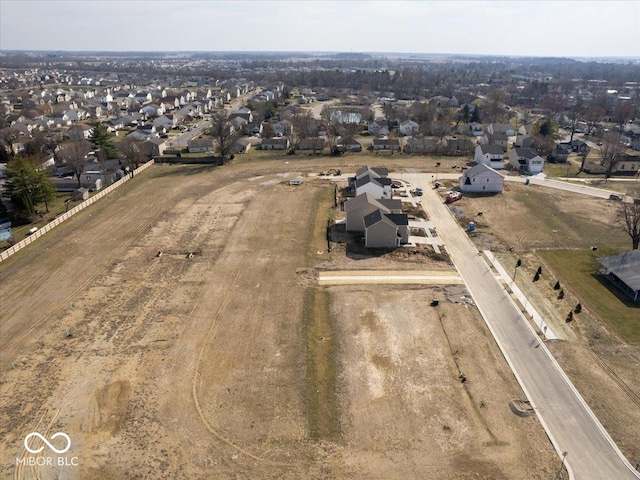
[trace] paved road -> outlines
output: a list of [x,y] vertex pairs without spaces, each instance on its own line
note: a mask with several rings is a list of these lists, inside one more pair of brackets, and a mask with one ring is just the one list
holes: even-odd
[[[185,132],[177,136],[167,143],[170,147],[175,146],[187,146],[189,141],[190,140],[198,136],[211,127],[210,119],[200,121],[197,127],[192,127],[191,130]],[[229,103],[229,105],[225,106],[225,113],[230,114],[241,108],[244,103],[262,91],[258,89],[242,96]]]
[[611,194],[620,194],[620,192],[593,187],[586,185],[560,181],[561,180],[550,179],[544,175],[533,175],[535,176],[523,177],[505,176],[505,181],[509,182],[524,183],[525,179],[529,179],[530,184],[551,188],[563,190],[590,196],[608,199]]
[[558,453],[567,452],[566,463],[572,479],[581,480],[628,480],[640,478],[624,458],[611,439],[533,329],[512,302],[508,301],[505,292],[462,228],[458,225],[441,199],[429,186],[430,175],[405,174],[414,184],[426,190],[421,202],[429,217],[444,240],[446,247],[492,333]]

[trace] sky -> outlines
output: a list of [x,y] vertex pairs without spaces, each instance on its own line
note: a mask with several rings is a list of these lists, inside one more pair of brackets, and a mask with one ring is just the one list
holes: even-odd
[[246,1],[78,0],[72,1],[0,0],[0,50],[125,51],[292,51],[315,52],[388,52],[571,57],[640,57],[640,0],[617,1],[524,1],[520,0],[498,1],[355,1]]

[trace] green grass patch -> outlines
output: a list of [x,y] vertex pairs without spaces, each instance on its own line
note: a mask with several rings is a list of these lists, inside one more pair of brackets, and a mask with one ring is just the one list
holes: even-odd
[[624,340],[630,344],[640,344],[640,303],[635,303],[601,275],[597,273],[598,265],[596,258],[619,254],[622,250],[604,247],[594,252],[590,250],[547,250],[538,252],[554,272],[562,284],[570,285],[582,304],[594,312]]
[[327,238],[327,230],[328,222],[332,221],[334,217],[334,186],[319,187],[318,191],[314,196],[312,209],[314,213],[314,218],[313,222],[309,224],[306,244],[308,249],[307,262],[307,266],[312,267],[318,260],[329,260],[329,256]]
[[330,293],[315,287],[310,287],[305,292],[303,320],[306,344],[306,379],[305,406],[310,438],[317,440],[331,440],[337,438],[341,431],[336,387],[337,383],[335,352],[335,345],[330,310]]

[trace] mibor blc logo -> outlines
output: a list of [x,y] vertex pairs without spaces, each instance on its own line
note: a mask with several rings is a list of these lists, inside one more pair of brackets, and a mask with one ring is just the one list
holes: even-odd
[[47,440],[44,436],[37,432],[32,432],[25,436],[24,443],[25,449],[31,453],[36,454],[42,452],[45,448],[44,444],[37,449],[31,448],[29,442],[32,437],[36,437],[38,438],[55,453],[60,454],[66,453],[71,447],[71,439],[67,434],[62,432],[58,432],[51,436],[51,441],[59,437],[63,437],[66,441],[66,445],[63,449],[59,449]]
[[[35,466],[64,466],[75,467],[79,465],[77,457],[59,456],[71,450],[71,439],[65,432],[58,432],[54,434],[48,439],[38,432],[31,432],[25,436],[23,443],[26,450],[31,454],[36,455],[42,452],[50,453],[44,450],[47,449],[58,456],[28,456],[20,458],[16,458],[16,465]],[[36,439],[38,439],[42,442],[42,446]]]

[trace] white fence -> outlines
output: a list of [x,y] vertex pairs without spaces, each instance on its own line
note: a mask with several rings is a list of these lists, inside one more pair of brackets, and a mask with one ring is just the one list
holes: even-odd
[[[0,254],[0,262],[5,260],[9,257],[23,248],[33,242],[53,228],[80,211],[89,206],[120,186],[132,177],[128,175],[114,183],[108,187],[98,192],[85,201],[79,204],[67,212],[59,216],[29,236],[9,248]],[[151,160],[134,170],[134,176],[154,164],[154,160]]]

